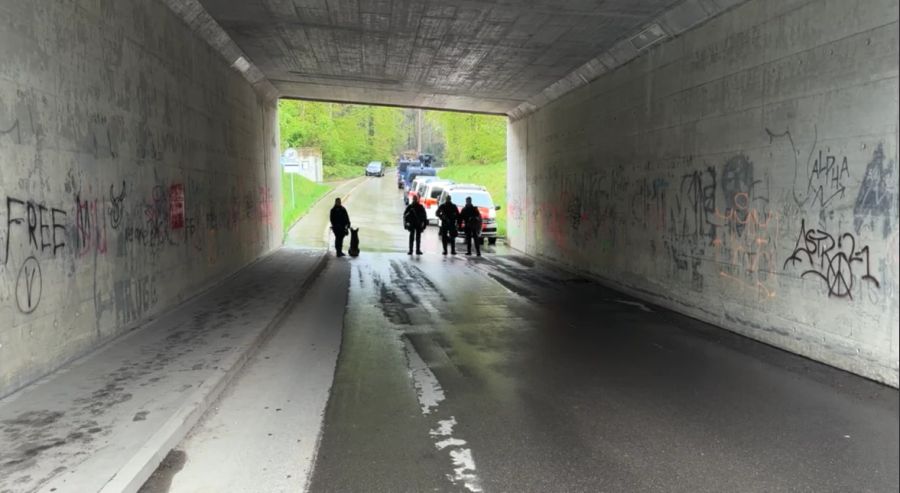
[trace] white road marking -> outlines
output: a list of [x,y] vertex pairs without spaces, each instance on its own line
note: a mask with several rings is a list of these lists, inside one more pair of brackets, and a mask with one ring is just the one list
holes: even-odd
[[430,430],[430,435],[434,437],[439,436],[448,436],[452,435],[453,428],[457,423],[454,416],[451,416],[451,418],[446,420],[440,420],[438,423],[438,428]]
[[[436,448],[441,451],[449,448],[449,455],[453,465],[453,473],[446,475],[449,481],[455,485],[461,483],[468,490],[474,493],[482,492],[481,482],[476,472],[476,468],[471,449],[462,447],[468,443],[461,439],[452,437],[453,429],[457,423],[456,418],[452,415],[449,419],[439,420],[436,428],[429,430],[429,434],[435,441]],[[445,395],[437,378],[421,357],[408,339],[404,339],[410,374],[417,392],[417,397],[424,416],[436,411],[440,403],[445,400]]]
[[450,455],[455,466],[454,471],[454,476],[451,480],[455,483],[461,481],[467,489],[473,492],[479,492],[483,491],[480,485],[480,480],[475,472],[476,468],[470,449],[466,448],[451,450]]
[[439,451],[451,446],[458,447],[466,444],[467,442],[464,440],[454,438],[450,438],[445,440],[440,441],[435,444]]
[[409,363],[410,373],[417,391],[417,396],[424,415],[429,414],[446,398],[439,382],[433,373],[427,365],[421,358],[408,339],[405,342]]

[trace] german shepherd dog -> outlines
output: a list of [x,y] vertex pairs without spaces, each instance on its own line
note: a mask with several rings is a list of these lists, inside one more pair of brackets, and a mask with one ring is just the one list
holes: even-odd
[[348,252],[350,256],[354,257],[358,256],[360,252],[359,245],[359,236],[358,234],[359,228],[349,230],[351,234],[350,244]]

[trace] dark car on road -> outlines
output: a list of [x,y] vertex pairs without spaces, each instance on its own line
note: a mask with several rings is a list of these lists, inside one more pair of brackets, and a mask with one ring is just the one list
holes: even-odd
[[366,176],[373,176],[384,177],[384,168],[381,162],[374,161],[369,163],[366,168],[365,172]]
[[407,192],[413,191],[410,187],[415,179],[419,177],[436,177],[437,171],[435,168],[420,166],[414,166],[410,165],[407,169],[404,182],[404,187]]
[[397,167],[397,171],[398,189],[404,189],[406,185],[406,177],[408,172],[408,168],[412,166],[418,166],[419,162],[415,160],[403,159],[399,159]]

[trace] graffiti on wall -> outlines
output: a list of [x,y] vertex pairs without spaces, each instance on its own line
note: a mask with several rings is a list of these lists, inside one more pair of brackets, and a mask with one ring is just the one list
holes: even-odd
[[[34,109],[35,97],[33,92],[29,93],[24,91],[18,90],[16,93],[16,102],[7,107],[12,110],[7,115],[0,114],[0,142],[7,141],[21,145],[37,133],[34,116]],[[1,105],[0,109],[4,109]]]
[[122,222],[124,214],[124,203],[126,196],[126,184],[123,180],[121,189],[117,194],[115,190],[115,184],[111,184],[109,188],[109,203],[108,208],[109,224],[112,229],[118,230]]
[[28,314],[34,311],[40,302],[42,294],[43,283],[40,264],[34,256],[29,256],[25,261],[19,271],[16,282],[16,303],[21,313]]
[[875,223],[880,216],[882,224],[882,238],[888,238],[891,233],[891,218],[890,214],[893,206],[897,178],[892,177],[895,164],[893,160],[885,162],[883,146],[880,142],[874,152],[871,160],[867,165],[854,206],[854,228],[858,235],[865,223],[874,230]]
[[[64,186],[71,199],[69,207],[55,207],[38,200],[6,197],[0,210],[0,267],[6,295],[0,295],[0,303],[8,299],[24,314],[31,314],[38,309],[49,276],[76,275],[79,262],[96,262],[107,255],[109,243],[117,246],[116,257],[132,257],[142,255],[149,250],[137,250],[133,247],[147,248],[155,255],[167,247],[183,244],[192,247],[189,251],[216,250],[209,253],[210,264],[215,263],[221,253],[218,249],[220,235],[240,233],[248,235],[252,242],[266,241],[258,223],[271,223],[272,197],[268,187],[253,187],[239,196],[236,191],[228,200],[217,200],[207,194],[208,187],[193,183],[190,193],[211,198],[207,203],[198,200],[195,210],[188,209],[185,186],[179,181],[155,186],[142,198],[140,193],[134,193],[127,180],[102,186],[96,191],[92,185],[83,190],[79,183],[83,181],[70,172]],[[110,289],[95,286],[95,306],[98,318],[107,306],[115,309],[117,323],[128,323],[142,317],[158,300],[153,278],[137,281],[128,276],[128,283],[111,286],[113,294],[104,296]],[[67,269],[49,269],[41,263],[54,257],[71,266]],[[221,229],[220,218],[227,217],[227,229]],[[240,229],[241,222],[252,224],[250,228]],[[205,229],[206,234],[196,234]]]
[[[593,268],[611,262],[634,274],[667,276],[697,291],[706,289],[705,278],[711,275],[756,302],[774,300],[790,279],[821,279],[828,298],[885,300],[878,292],[892,273],[890,255],[897,257],[895,245],[885,250],[882,242],[872,243],[871,232],[885,239],[896,236],[898,185],[896,181],[896,162],[886,156],[884,144],[875,144],[868,159],[819,142],[816,127],[812,127],[809,140],[797,141],[789,128],[778,132],[766,129],[770,147],[741,152],[722,158],[667,158],[640,165],[612,164],[586,170],[555,156],[547,166],[529,173],[527,197],[510,197],[510,218],[520,212],[519,201],[529,204],[529,214],[521,220],[534,221],[529,241],[536,241],[537,252],[575,262],[590,262]],[[765,166],[754,165],[754,159],[764,160]],[[606,258],[611,249],[620,253]]]
[[268,186],[258,186],[258,195],[259,219],[262,224],[271,224],[272,220],[273,200],[271,191]]
[[43,253],[48,252],[54,255],[65,246],[66,211],[58,208],[49,207],[45,204],[30,200],[23,200],[7,196],[6,203],[6,221],[3,263],[6,264],[10,257],[12,241],[17,232],[25,236],[27,248]]
[[[0,266],[6,269],[18,269],[15,279],[14,293],[15,303],[21,313],[27,314],[35,311],[40,303],[43,290],[43,277],[39,258],[54,258],[66,245],[67,212],[38,201],[6,197],[6,214],[0,238],[2,242],[3,254]],[[14,258],[24,258],[20,264]]]
[[629,206],[632,224],[638,225],[646,229],[650,228],[659,231],[664,230],[667,223],[667,194],[669,187],[669,183],[667,179],[660,177],[651,179],[644,177],[638,180],[636,186],[637,190],[631,194]]
[[761,300],[774,298],[776,294],[774,280],[780,226],[779,215],[770,209],[770,187],[768,175],[756,176],[754,164],[744,153],[729,158],[722,167],[720,184],[723,209],[716,208],[715,218],[715,235],[712,242],[713,250],[712,260],[717,263],[719,276],[729,280],[745,290],[754,291]]
[[860,246],[856,236],[849,232],[839,233],[835,236],[821,229],[806,228],[806,221],[802,219],[800,231],[792,253],[785,261],[783,268],[798,267],[806,268],[800,273],[801,277],[813,276],[824,281],[829,297],[851,298],[857,277],[861,282],[870,282],[876,287],[880,287],[879,281],[871,274],[870,257],[870,250],[868,246]]
[[716,197],[717,173],[714,167],[709,166],[705,168],[682,175],[678,192],[673,195],[674,203],[669,208],[669,233],[671,237],[682,239],[712,238],[715,234],[715,224],[713,220],[716,210]]
[[126,325],[139,320],[155,306],[158,301],[158,295],[155,280],[149,276],[144,276],[134,279],[123,279],[115,282],[113,291],[115,303],[116,322],[119,326]]
[[21,138],[21,130],[19,126],[19,120],[15,119],[7,128],[0,127],[0,137],[7,136],[11,138],[14,143],[20,144],[22,139]]
[[803,153],[796,143],[789,128],[780,133],[766,128],[770,144],[787,143],[792,157],[794,171],[793,175],[792,194],[795,204],[801,208],[815,207],[819,209],[821,215],[835,200],[844,198],[846,190],[846,184],[850,176],[850,168],[847,156],[839,156],[819,148],[817,127],[814,125],[812,144],[805,158],[802,157]]
[[102,255],[107,254],[106,216],[102,202],[98,199],[85,199],[78,193],[75,197],[75,216],[74,247],[78,256],[84,256],[90,253]]
[[185,222],[185,196],[183,183],[175,183],[169,186],[169,225],[170,229],[174,230],[183,229]]
[[664,204],[666,221],[660,235],[670,262],[670,275],[679,278],[687,277],[693,290],[703,290],[704,280],[701,269],[704,256],[715,235],[715,197],[717,185],[717,175],[714,167],[708,166],[681,174],[676,180],[678,184],[668,196],[669,202]]

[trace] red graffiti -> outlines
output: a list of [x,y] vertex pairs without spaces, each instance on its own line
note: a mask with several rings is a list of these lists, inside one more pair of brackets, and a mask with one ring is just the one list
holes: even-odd
[[105,213],[102,206],[98,206],[98,199],[82,200],[79,193],[75,198],[76,233],[75,237],[77,255],[82,256],[94,251],[99,254],[106,254],[107,250],[106,223]]
[[183,228],[185,225],[185,197],[183,184],[179,183],[170,185],[168,200],[169,198],[169,217],[170,229],[174,230]]
[[271,222],[272,208],[272,200],[271,193],[268,187],[260,186],[259,189],[259,208],[260,220],[264,223],[268,224]]

